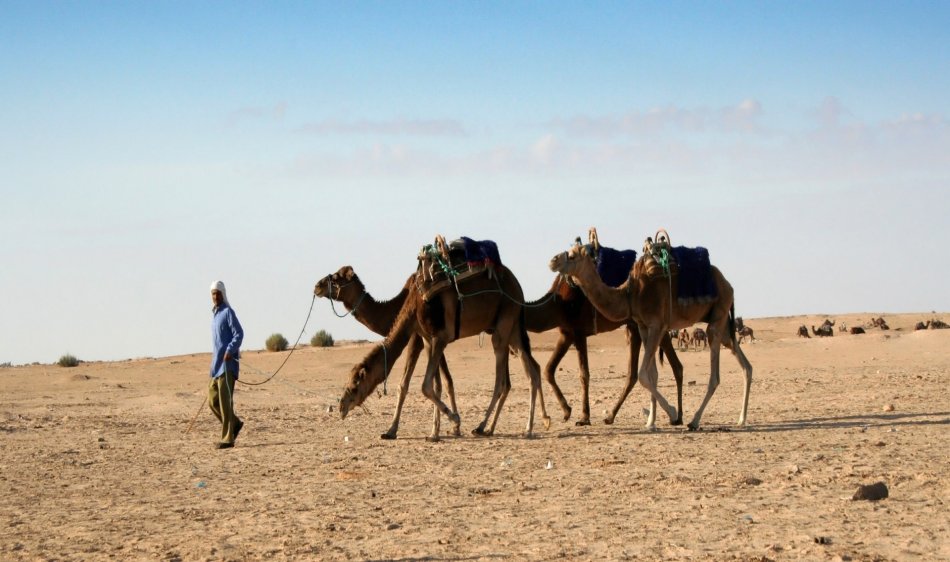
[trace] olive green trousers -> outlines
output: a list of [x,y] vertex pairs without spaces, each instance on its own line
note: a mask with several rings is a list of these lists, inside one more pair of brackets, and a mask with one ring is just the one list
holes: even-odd
[[240,421],[234,411],[233,404],[233,393],[235,382],[233,374],[227,372],[211,380],[208,391],[208,402],[213,413],[222,424],[221,442],[234,444],[235,439],[235,430]]

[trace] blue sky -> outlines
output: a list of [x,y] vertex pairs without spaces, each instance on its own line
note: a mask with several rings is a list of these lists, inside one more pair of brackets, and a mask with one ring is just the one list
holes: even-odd
[[[52,362],[67,351],[85,360],[171,355],[208,350],[209,282],[222,278],[247,331],[246,348],[258,349],[273,331],[294,340],[309,309],[314,281],[345,264],[354,265],[375,298],[390,298],[414,268],[417,249],[438,234],[494,239],[530,298],[540,297],[552,280],[546,261],[593,225],[606,245],[639,249],[644,237],[665,226],[676,243],[706,248],[737,290],[737,311],[746,317],[816,313],[950,311],[944,280],[950,272],[940,256],[950,239],[945,217],[950,201],[950,5],[940,2],[347,2],[0,2],[0,291],[0,362]],[[306,335],[325,328],[338,339],[373,337],[351,318],[339,319],[319,300]]]

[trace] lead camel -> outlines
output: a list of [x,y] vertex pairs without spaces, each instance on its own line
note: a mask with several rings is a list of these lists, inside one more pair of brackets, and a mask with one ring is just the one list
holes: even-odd
[[[644,338],[644,354],[639,372],[639,379],[672,420],[677,419],[677,412],[656,389],[657,371],[655,358],[662,335],[672,329],[685,328],[702,321],[707,322],[707,335],[709,342],[711,369],[706,395],[687,428],[697,431],[704,411],[719,384],[720,345],[724,345],[732,350],[744,372],[745,384],[738,424],[742,427],[746,423],[753,368],[742,351],[736,338],[733,288],[718,269],[710,265],[710,271],[717,295],[708,301],[682,304],[677,299],[678,268],[674,262],[670,264],[668,276],[664,274],[660,264],[648,256],[653,252],[652,240],[648,240],[644,254],[634,266],[629,279],[618,288],[610,288],[598,277],[592,258],[583,246],[577,246],[552,258],[549,265],[552,270],[573,277],[584,290],[591,302],[607,317],[616,321],[635,320]],[[655,425],[655,410],[652,410],[646,426],[652,430]]]

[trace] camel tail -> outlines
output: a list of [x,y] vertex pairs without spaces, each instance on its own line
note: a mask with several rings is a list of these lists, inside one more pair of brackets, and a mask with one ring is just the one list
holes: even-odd
[[520,309],[519,318],[519,336],[521,341],[522,347],[526,352],[530,352],[530,343],[527,329],[526,314],[526,309],[523,305]]
[[660,366],[664,365],[664,351],[662,345],[659,349],[658,355]]
[[734,303],[730,305],[730,310],[728,318],[728,327],[731,335],[730,336],[733,344],[738,345],[736,326],[736,319],[735,312]]

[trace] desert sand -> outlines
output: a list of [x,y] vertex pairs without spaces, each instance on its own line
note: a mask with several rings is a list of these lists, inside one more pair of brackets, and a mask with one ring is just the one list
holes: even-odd
[[[748,426],[736,427],[743,381],[736,361],[724,351],[721,385],[706,411],[701,432],[689,432],[661,415],[655,432],[644,431],[646,392],[638,386],[610,427],[601,421],[624,383],[627,349],[621,330],[590,339],[592,425],[580,428],[565,420],[546,383],[543,396],[552,421],[550,430],[537,423],[535,439],[521,437],[528,414],[528,384],[519,360],[511,362],[513,387],[494,437],[477,438],[468,433],[482,418],[493,384],[493,356],[488,342],[472,338],[450,345],[446,355],[456,381],[463,436],[427,442],[433,411],[419,391],[421,369],[414,378],[397,441],[379,438],[389,425],[404,357],[396,363],[386,395],[379,394],[342,421],[336,406],[350,368],[369,351],[371,343],[344,343],[332,348],[300,348],[270,383],[237,387],[236,410],[247,422],[234,450],[214,450],[219,425],[205,406],[187,431],[205,397],[209,354],[84,363],[75,368],[35,365],[0,369],[0,559],[5,560],[759,560],[950,560],[950,330],[913,331],[916,321],[944,315],[867,313],[833,316],[851,327],[883,314],[892,329],[807,339],[795,336],[798,325],[818,325],[825,316],[746,319],[757,339],[742,346],[754,367]],[[704,395],[710,366],[707,351],[683,351],[685,420],[689,420]],[[255,342],[245,342],[242,381],[263,381],[287,354],[246,350]],[[577,357],[572,350],[562,362],[557,378],[576,412],[580,411]],[[859,485],[885,482],[890,497],[879,501],[852,501]],[[534,356],[542,365],[548,360],[556,333],[532,334]],[[660,369],[660,392],[675,399],[672,374],[667,365]]]

